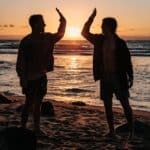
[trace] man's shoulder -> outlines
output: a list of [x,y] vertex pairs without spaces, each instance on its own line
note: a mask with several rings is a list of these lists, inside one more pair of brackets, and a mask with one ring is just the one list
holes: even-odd
[[29,41],[31,38],[31,34],[29,34],[25,36],[21,39],[22,44],[24,42],[25,42]]
[[49,32],[45,32],[41,34],[43,35],[41,36],[44,36],[46,38],[51,38],[53,35],[53,33]]
[[29,34],[25,36],[21,39],[20,43],[19,48],[24,48],[28,46],[31,40],[31,34]]
[[103,42],[104,36],[103,34],[93,34],[93,39],[95,42],[95,43],[99,42]]
[[92,34],[97,38],[104,38],[104,35],[100,33],[101,34],[95,33],[97,34]]
[[122,49],[123,49],[127,50],[128,48],[126,41],[118,36],[116,36],[117,38],[116,37],[117,41],[117,45]]
[[101,46],[99,45],[103,44],[104,40],[104,38],[105,38],[103,34],[95,34],[95,45]]
[[115,36],[118,42],[122,43],[126,43],[125,40],[117,35]]

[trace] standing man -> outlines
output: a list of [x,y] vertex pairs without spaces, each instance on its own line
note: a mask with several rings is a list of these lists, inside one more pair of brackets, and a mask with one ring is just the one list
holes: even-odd
[[86,23],[85,24],[82,31],[82,35],[89,41],[94,45],[93,64],[93,69],[94,79],[95,81],[100,80],[101,82],[101,92],[100,90],[101,96],[102,101],[103,99],[106,115],[106,116],[109,128],[109,134],[110,136],[114,135],[115,132],[114,127],[114,123],[112,107],[112,102],[113,92],[116,96],[116,97],[120,102],[123,108],[127,121],[129,128],[129,136],[132,137],[133,131],[133,119],[132,110],[129,103],[129,90],[128,90],[133,84],[133,71],[132,67],[131,58],[129,51],[124,40],[123,40],[116,34],[117,22],[115,18],[107,17],[109,18],[104,18],[102,22],[102,34],[94,34],[90,33],[90,28],[93,21],[96,15],[96,7]]
[[21,84],[23,95],[24,93],[26,98],[25,100],[25,104],[22,112],[21,121],[21,126],[26,129],[26,126],[28,118],[30,108],[33,110],[34,128],[35,133],[39,134],[40,130],[40,108],[43,98],[47,92],[47,78],[46,73],[53,70],[54,60],[53,55],[53,51],[55,43],[59,41],[64,35],[66,26],[66,20],[60,11],[56,7],[56,10],[60,17],[60,24],[57,32],[53,34],[44,32],[45,23],[42,15],[38,14],[30,16],[29,21],[29,23],[31,27],[31,33],[24,37],[21,41],[19,48],[18,56],[17,60],[16,69],[18,75],[20,79],[20,86]]

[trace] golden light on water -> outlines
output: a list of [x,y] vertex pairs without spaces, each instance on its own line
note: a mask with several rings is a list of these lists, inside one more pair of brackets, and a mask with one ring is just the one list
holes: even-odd
[[77,56],[71,56],[70,59],[70,68],[72,69],[76,69],[78,67]]

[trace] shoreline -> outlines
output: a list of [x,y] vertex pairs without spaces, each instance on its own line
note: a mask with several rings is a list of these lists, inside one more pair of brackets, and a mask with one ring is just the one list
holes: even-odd
[[[12,93],[0,91],[0,95],[2,94],[6,96],[7,97],[9,98],[7,99],[19,99],[23,100],[24,99],[24,95],[17,95],[16,93]],[[136,112],[134,113],[140,114],[140,112],[147,116],[149,114],[150,116],[150,109],[149,112],[147,108],[146,110],[142,109],[138,108],[139,107],[132,106],[132,103],[131,105],[133,112]],[[116,101],[115,99],[115,102],[112,103],[114,103],[112,107],[113,107],[114,111],[118,112],[121,111],[122,111],[122,107],[120,103],[117,99]],[[61,102],[59,103],[63,102],[61,103],[71,104],[72,102],[76,102],[75,100],[73,101],[69,101],[57,100],[53,100],[50,98],[45,96],[44,100],[47,101]],[[84,102],[84,101],[82,102],[86,104],[86,106],[89,106],[97,108],[103,108],[103,103],[102,101],[103,100],[98,100],[101,102],[102,102],[102,104],[97,105],[97,104],[94,105],[93,103],[93,105],[89,103]],[[119,104],[115,105],[116,102],[118,103],[119,102]],[[128,101],[132,101],[134,100],[130,100]],[[114,98],[113,100],[114,101]]]
[[[1,94],[5,96],[9,99],[13,101],[21,101],[19,100],[24,101],[25,97],[25,96],[14,94],[16,93],[9,94],[4,92],[0,92],[0,96]],[[136,115],[137,114],[148,117],[148,114],[150,117],[150,111],[143,110],[137,109],[133,109],[132,107],[133,113],[134,111]],[[59,103],[70,104],[74,102],[76,101],[71,102],[73,101],[67,102],[68,101],[64,102],[66,101],[53,100],[49,98],[44,98],[44,101],[50,101],[55,103]],[[119,107],[115,106],[113,106],[113,111],[118,112],[118,113],[123,112],[122,109],[121,104]],[[87,103],[85,103],[87,107],[88,106],[97,109],[99,108],[102,109],[104,108],[104,106],[98,105],[91,105]],[[102,101],[101,99],[100,101]]]
[[[116,129],[117,133],[117,139],[108,139],[105,135],[107,134],[108,130],[103,106],[98,106],[84,105],[80,106],[78,105],[74,105],[71,103],[62,102],[58,101],[50,100],[53,105],[55,113],[55,116],[41,116],[41,130],[47,135],[37,140],[37,150],[41,150],[54,149],[60,150],[64,149],[69,150],[79,150],[77,149],[85,150],[92,149],[96,150],[103,149],[125,149],[126,146],[129,149],[146,149],[144,148],[150,149],[149,139],[150,137],[149,133],[150,125],[150,112],[135,110],[133,112],[136,120],[135,125],[135,134],[133,140],[129,141],[127,137],[128,133],[123,126],[126,122],[122,109],[120,108],[113,107],[115,124]],[[1,103],[0,108],[0,128],[5,127],[17,126],[18,128],[20,125],[20,117],[21,113],[16,111],[16,108],[24,103],[24,97],[16,95],[12,96],[4,95],[14,103],[6,104]],[[32,130],[33,126],[32,116],[30,116],[29,121],[27,127],[28,129]],[[43,100],[47,102],[47,99]]]
[[[58,52],[54,52],[54,55],[62,56],[60,55],[64,56],[62,55],[74,55],[72,56],[76,55],[79,56],[77,55],[82,56],[92,56],[92,52],[89,53],[84,51],[79,51],[77,52],[73,51],[63,52],[65,51],[61,52],[62,51]],[[137,54],[131,53],[131,56],[134,57],[150,57],[150,53],[146,54],[148,53],[143,54],[145,53],[141,54],[142,53]],[[2,50],[4,51],[0,51],[0,54],[6,54],[17,55],[17,52],[16,51],[7,51],[9,52]],[[12,48],[8,49],[5,50],[10,50],[11,49],[12,50]],[[13,50],[17,50],[15,47]]]

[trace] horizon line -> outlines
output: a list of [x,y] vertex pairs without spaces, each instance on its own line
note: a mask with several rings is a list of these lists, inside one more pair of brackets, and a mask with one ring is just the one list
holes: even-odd
[[[125,40],[150,40],[150,36],[133,36],[119,35],[119,36]],[[25,35],[0,35],[0,40],[21,40],[24,36]],[[87,40],[81,37],[77,38],[71,38],[65,37],[60,41],[70,41],[68,40],[73,41],[85,41]]]

